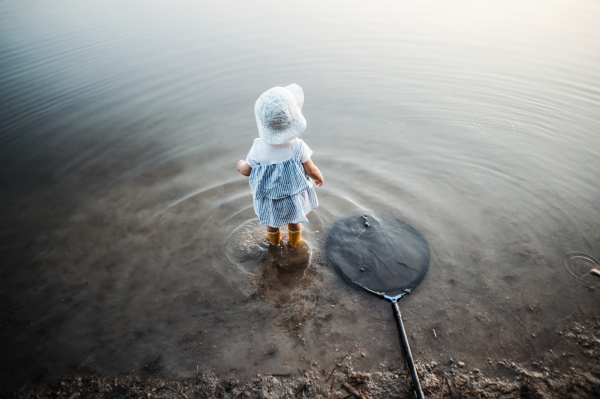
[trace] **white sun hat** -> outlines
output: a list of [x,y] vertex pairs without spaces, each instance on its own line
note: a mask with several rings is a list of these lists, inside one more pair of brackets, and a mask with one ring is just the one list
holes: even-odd
[[275,145],[282,144],[299,136],[306,129],[306,121],[301,111],[304,101],[304,94],[302,88],[296,84],[292,84],[284,87],[275,87],[268,90],[259,97],[255,104],[255,115],[260,138],[267,143]]

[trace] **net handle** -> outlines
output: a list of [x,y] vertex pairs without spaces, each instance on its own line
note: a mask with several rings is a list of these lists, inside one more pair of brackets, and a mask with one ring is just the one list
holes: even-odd
[[372,290],[354,281],[354,283],[366,291],[383,299],[390,301],[399,333],[400,337],[400,343],[406,359],[413,383],[415,397],[418,399],[424,399],[424,395],[422,391],[417,373],[415,367],[402,319],[401,313],[399,308],[398,301],[405,295],[410,293],[410,290],[407,290],[402,294],[392,297],[389,296],[384,293]]
[[417,373],[414,364],[411,351],[403,324],[401,315],[397,301],[394,301],[391,303],[398,330],[400,335],[400,342],[404,352],[413,383],[415,396],[418,399],[424,399],[424,395],[422,391]]

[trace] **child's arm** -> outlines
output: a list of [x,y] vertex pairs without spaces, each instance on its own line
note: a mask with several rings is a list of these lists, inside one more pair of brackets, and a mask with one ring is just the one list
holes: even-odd
[[316,184],[321,187],[324,183],[324,179],[322,174],[317,166],[313,163],[311,159],[302,164],[307,175],[312,178],[314,179]]
[[252,169],[252,167],[244,160],[240,160],[237,164],[237,169],[242,175],[246,176],[250,176]]

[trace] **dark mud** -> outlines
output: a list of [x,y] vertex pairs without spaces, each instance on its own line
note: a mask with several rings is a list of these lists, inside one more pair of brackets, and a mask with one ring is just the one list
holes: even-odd
[[[366,355],[359,350],[346,352],[330,371],[314,361],[305,360],[306,367],[293,373],[268,373],[244,380],[240,379],[235,368],[224,374],[202,373],[199,366],[195,377],[181,380],[171,380],[158,377],[161,371],[160,358],[150,362],[135,373],[98,377],[84,364],[71,374],[53,382],[28,384],[19,390],[3,392],[2,397],[9,398],[186,398],[258,398],[262,399],[289,398],[303,398],[336,399],[357,397],[356,392],[364,398],[413,398],[412,382],[406,368],[392,368],[381,364],[381,370],[366,372],[356,370],[355,361]],[[482,398],[570,398],[600,398],[600,316],[594,316],[580,322],[565,320],[555,331],[556,341],[564,344],[565,351],[561,353],[549,349],[547,354],[537,359],[532,359],[532,368],[527,368],[509,359],[487,359],[488,365],[485,369],[475,368],[460,359],[442,359],[424,364],[417,362],[416,366],[424,394],[429,398],[451,399]],[[569,361],[576,353],[584,355],[585,362]],[[566,371],[559,371],[559,365],[568,366]]]

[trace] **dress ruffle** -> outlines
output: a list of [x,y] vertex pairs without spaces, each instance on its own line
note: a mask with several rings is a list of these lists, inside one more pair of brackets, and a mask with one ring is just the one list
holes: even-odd
[[254,207],[256,215],[259,217],[259,223],[264,226],[268,226],[276,228],[292,223],[308,223],[306,215],[318,206],[318,200],[314,188],[311,186],[306,190],[294,195],[279,199],[274,199],[265,197],[254,199]]

